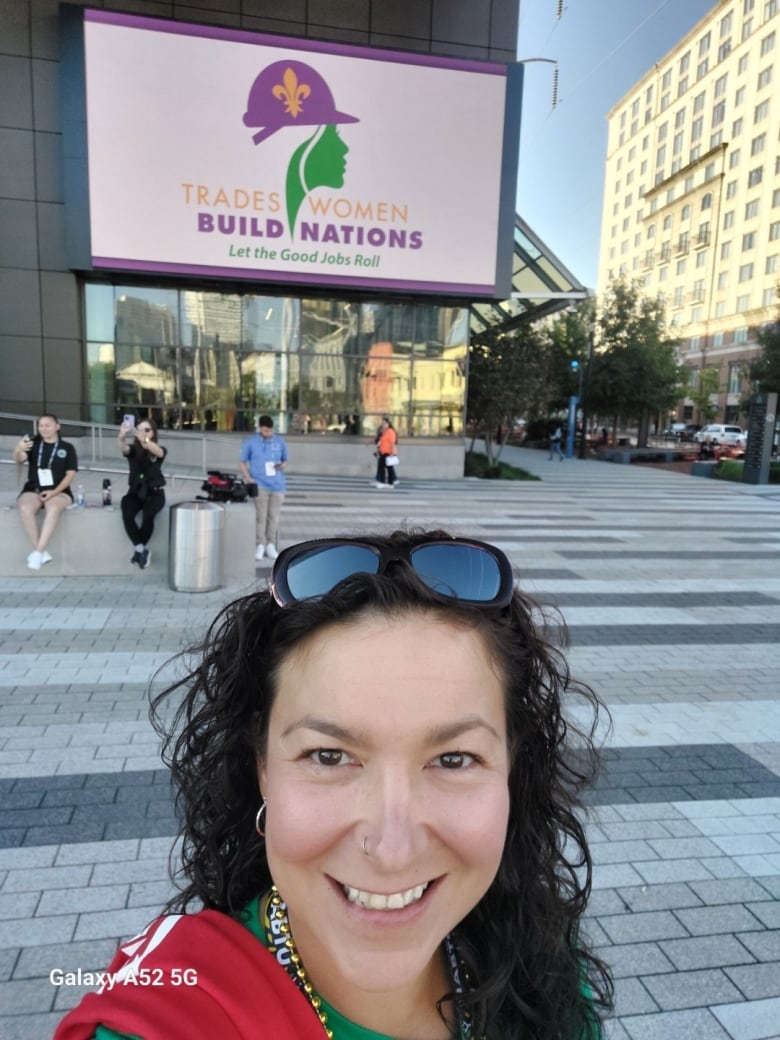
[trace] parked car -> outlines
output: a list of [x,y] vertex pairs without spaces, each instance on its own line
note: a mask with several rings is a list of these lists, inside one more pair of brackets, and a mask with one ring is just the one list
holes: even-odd
[[696,434],[702,429],[701,424],[687,423],[677,436],[677,440],[685,442],[693,442]]
[[694,434],[694,440],[698,443],[712,446],[725,445],[744,449],[747,439],[747,434],[740,426],[721,424],[708,424]]
[[662,436],[666,439],[678,439],[681,433],[686,428],[686,423],[682,422],[673,422],[663,431]]

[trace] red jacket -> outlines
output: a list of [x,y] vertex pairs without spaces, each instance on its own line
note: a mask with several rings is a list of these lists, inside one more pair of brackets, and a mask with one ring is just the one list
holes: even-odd
[[275,958],[246,927],[220,912],[208,910],[192,915],[173,915],[156,920],[139,936],[121,946],[108,969],[111,977],[99,992],[89,994],[59,1024],[53,1040],[90,1040],[99,1024],[118,1032],[151,1040],[324,1040],[324,1029],[311,1005]]

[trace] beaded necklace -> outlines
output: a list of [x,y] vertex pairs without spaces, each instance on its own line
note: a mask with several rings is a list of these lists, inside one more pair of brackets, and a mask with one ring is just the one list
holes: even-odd
[[[269,947],[275,953],[277,961],[282,965],[304,995],[317,1015],[329,1040],[333,1040],[333,1033],[328,1024],[327,1014],[322,1006],[322,1001],[315,991],[298,951],[290,928],[286,905],[277,888],[274,884],[262,902],[260,917],[265,930]],[[449,935],[443,941],[452,977],[460,1040],[475,1040],[470,1011],[459,1007],[458,997],[463,994],[470,981],[468,974],[458,956],[454,942]]]

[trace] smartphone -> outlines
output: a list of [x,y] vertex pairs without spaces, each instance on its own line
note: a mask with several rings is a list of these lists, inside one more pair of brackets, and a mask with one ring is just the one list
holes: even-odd
[[123,417],[123,423],[127,425],[132,428],[136,427],[135,426],[135,418],[134,414],[125,414]]

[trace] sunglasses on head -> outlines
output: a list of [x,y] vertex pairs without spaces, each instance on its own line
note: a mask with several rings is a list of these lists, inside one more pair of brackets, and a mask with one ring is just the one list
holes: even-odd
[[357,574],[380,575],[393,563],[406,563],[430,590],[440,597],[471,605],[500,608],[509,604],[513,591],[513,576],[510,562],[502,551],[487,543],[463,538],[425,540],[406,546],[380,546],[358,539],[321,539],[304,542],[283,550],[274,563],[271,578],[271,592],[278,605],[285,608],[296,601],[320,597],[331,591],[342,581]]

